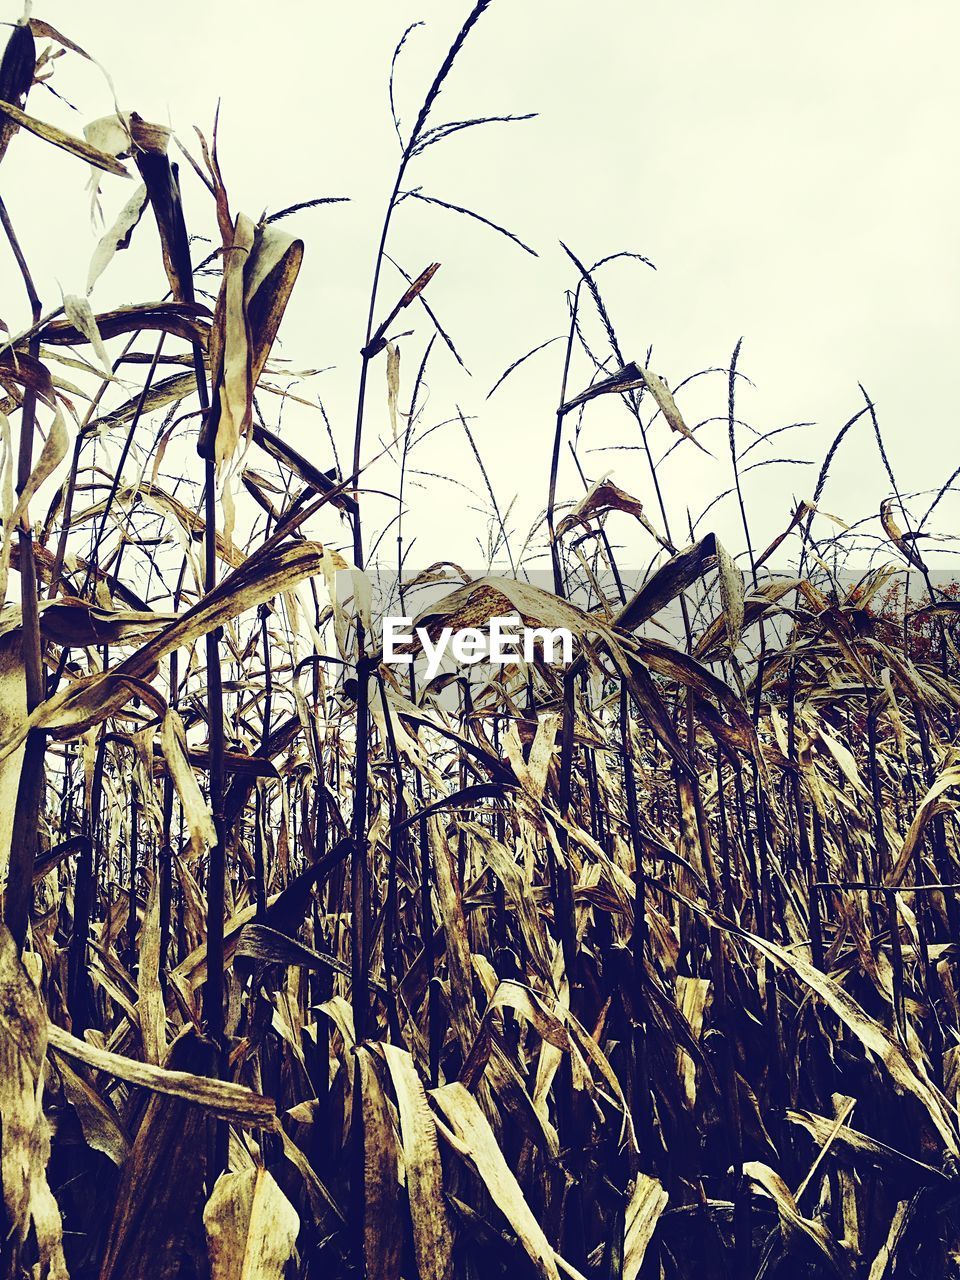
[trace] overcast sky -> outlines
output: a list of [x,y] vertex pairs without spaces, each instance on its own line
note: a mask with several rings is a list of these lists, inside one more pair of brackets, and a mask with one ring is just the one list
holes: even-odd
[[[741,415],[761,430],[799,420],[816,426],[781,436],[766,456],[812,459],[808,467],[764,466],[745,478],[759,542],[785,526],[794,497],[810,497],[825,448],[840,425],[862,405],[858,380],[875,399],[901,490],[937,487],[958,462],[953,374],[960,331],[960,252],[957,235],[960,8],[947,0],[780,4],[759,0],[624,3],[615,0],[495,0],[476,28],[436,108],[434,121],[537,111],[536,120],[469,130],[438,145],[412,167],[407,185],[472,209],[512,229],[540,254],[536,259],[482,226],[411,200],[398,212],[392,252],[412,275],[433,259],[443,263],[428,296],[473,374],[465,379],[442,350],[435,355],[425,427],[463,407],[503,507],[518,493],[514,523],[522,530],[543,506],[562,358],[560,343],[530,361],[488,403],[486,393],[510,361],[566,327],[564,292],[577,282],[560,239],[588,263],[622,248],[644,254],[658,270],[631,261],[605,268],[598,277],[628,358],[645,359],[672,384],[702,368],[725,365],[743,336]],[[194,123],[208,130],[220,98],[221,160],[234,207],[256,215],[312,196],[347,195],[351,203],[301,213],[287,225],[307,243],[304,267],[282,332],[283,354],[295,368],[335,366],[300,389],[329,408],[343,460],[349,459],[358,368],[374,249],[399,150],[386,97],[392,47],[410,21],[426,21],[408,40],[397,74],[398,108],[407,127],[468,5],[457,0],[371,0],[355,5],[168,0],[163,5],[49,0],[33,8],[110,69],[121,108],[172,124],[189,144]],[[81,289],[99,229],[90,227],[82,165],[21,134],[3,165],[3,191],[48,302]],[[439,430],[415,457],[421,467],[453,476],[410,496],[419,565],[449,554],[477,566],[473,540],[484,524],[461,485],[484,487],[460,427]],[[610,404],[587,413],[578,450],[591,479],[612,469],[620,486],[652,502],[633,422]],[[701,433],[716,463],[686,444],[672,455],[665,472],[675,536],[730,479],[724,423]],[[890,490],[866,423],[860,423],[839,454],[821,505],[850,521],[876,509]],[[110,91],[94,67],[64,58],[54,81],[80,114],[35,89],[29,110],[73,129],[113,109]],[[160,296],[165,290],[153,228],[144,223],[126,263],[118,258],[93,295],[95,308]],[[318,412],[299,408],[283,424],[298,446],[325,467],[333,463]],[[726,412],[725,378],[713,374],[679,400],[689,421]],[[388,430],[383,365],[374,368],[365,455]],[[401,343],[402,406],[430,329],[422,313],[411,314],[417,334]],[[2,320],[19,328],[19,291],[4,254]],[[187,172],[188,203],[206,232],[215,228],[200,185]],[[103,208],[111,220],[132,187],[106,176]],[[716,527],[739,550],[735,506],[716,507]],[[385,271],[380,313],[400,295],[403,281]],[[651,546],[621,518],[617,533],[634,540],[640,564]],[[369,483],[391,490],[395,468],[385,461]],[[572,497],[583,489],[568,465],[561,486]],[[572,380],[585,383],[591,371],[584,358]],[[942,506],[946,531],[960,504]],[[21,6],[3,2],[1,15],[15,19]],[[601,348],[601,332],[589,314],[587,327]],[[660,423],[657,453],[671,443]]]

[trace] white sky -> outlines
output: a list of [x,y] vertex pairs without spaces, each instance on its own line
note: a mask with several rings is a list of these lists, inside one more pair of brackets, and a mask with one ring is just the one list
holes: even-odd
[[[763,467],[745,478],[758,544],[786,525],[793,496],[810,498],[824,450],[840,424],[860,407],[859,380],[875,399],[901,490],[937,487],[958,462],[953,370],[960,331],[960,254],[957,235],[960,7],[945,0],[783,4],[752,0],[623,3],[605,0],[495,0],[475,31],[435,110],[434,121],[536,110],[536,121],[470,130],[435,147],[410,171],[409,184],[505,223],[540,252],[536,260],[479,225],[409,200],[398,213],[392,250],[410,273],[441,260],[428,297],[474,374],[465,380],[438,349],[425,425],[464,407],[503,507],[518,493],[515,523],[523,530],[544,503],[563,348],[559,343],[531,361],[487,404],[483,397],[504,368],[527,349],[566,328],[564,292],[576,279],[558,244],[562,237],[587,263],[621,248],[652,258],[658,272],[630,262],[606,268],[599,279],[629,360],[654,347],[651,366],[673,384],[701,367],[725,365],[743,335],[741,414],[760,430],[802,419],[817,426],[779,438],[769,455],[811,458],[808,468]],[[121,108],[172,124],[187,141],[196,122],[207,131],[221,99],[221,160],[234,207],[254,215],[318,195],[349,195],[353,203],[301,213],[286,224],[307,242],[304,266],[281,336],[293,368],[336,366],[300,389],[325,400],[345,463],[350,457],[356,385],[373,254],[398,152],[387,103],[387,74],[394,44],[409,21],[427,20],[408,42],[398,73],[398,104],[407,125],[469,5],[451,0],[370,0],[356,5],[169,0],[161,6],[47,0],[33,9],[101,60],[113,75]],[[21,133],[3,164],[3,192],[47,301],[82,290],[97,231],[89,225],[84,165]],[[416,564],[451,555],[482,569],[473,539],[485,524],[462,487],[434,480],[413,502],[407,532],[418,534]],[[716,464],[685,444],[665,470],[675,537],[729,479],[725,423],[702,433]],[[822,503],[850,521],[877,508],[889,490],[865,420],[844,443]],[[587,410],[580,459],[592,478],[612,468],[618,484],[653,504],[639,452],[589,452],[636,441],[629,417],[605,404]],[[95,308],[159,297],[165,290],[154,230],[147,220],[93,294]],[[113,109],[109,91],[96,70],[73,58],[61,60],[55,83],[81,110],[71,115],[47,93],[35,90],[27,109],[73,129]],[[482,481],[458,426],[436,433],[415,460],[481,490]],[[292,441],[323,467],[333,463],[319,415],[300,409],[284,420]],[[680,402],[689,421],[726,411],[726,379],[715,375]],[[1,318],[15,331],[24,320],[20,290],[5,252],[0,255]],[[388,428],[382,363],[373,370],[365,455]],[[410,311],[417,335],[401,344],[403,405],[428,332],[424,315]],[[212,209],[187,169],[182,177],[195,230],[213,231]],[[741,549],[733,505],[716,507],[716,527],[735,550]],[[106,176],[103,207],[111,220],[132,187]],[[621,516],[616,529],[647,560],[651,544]],[[388,267],[379,311],[385,312],[404,287]],[[367,477],[373,486],[392,489],[395,469],[386,461]],[[561,487],[571,497],[582,491],[568,464]],[[1,3],[0,17],[17,18],[20,4]],[[572,381],[585,386],[590,370],[584,359]],[[959,507],[941,506],[945,531]],[[321,534],[346,540],[331,520]]]

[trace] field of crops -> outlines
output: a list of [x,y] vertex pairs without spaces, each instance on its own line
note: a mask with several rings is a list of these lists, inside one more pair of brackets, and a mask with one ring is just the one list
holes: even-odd
[[[212,130],[183,140],[133,114],[95,121],[83,137],[47,123],[36,86],[85,43],[36,19],[12,28],[0,68],[0,150],[32,148],[38,181],[53,147],[127,183],[121,213],[103,226],[87,282],[122,274],[130,238],[160,233],[151,300],[103,312],[87,296],[39,297],[19,233],[21,192],[0,184],[0,249],[15,264],[19,293],[3,298],[0,355],[0,579],[7,602],[0,617],[0,1151],[2,1279],[421,1280],[731,1280],[844,1276],[875,1280],[960,1276],[960,1016],[955,975],[960,922],[958,592],[924,553],[957,472],[922,497],[901,492],[868,396],[812,471],[777,483],[798,496],[770,545],[755,544],[742,475],[779,448],[740,420],[740,348],[717,374],[710,441],[729,479],[716,498],[737,514],[730,546],[665,483],[664,453],[704,448],[706,431],[688,419],[686,384],[670,385],[620,340],[603,285],[625,263],[570,260],[562,342],[517,358],[554,360],[553,451],[523,484],[543,495],[534,529],[518,539],[486,469],[479,438],[461,414],[464,462],[483,482],[489,562],[479,573],[409,560],[403,525],[434,422],[460,411],[429,404],[430,365],[454,346],[429,302],[436,262],[396,286],[386,271],[393,214],[427,148],[482,119],[446,123],[441,92],[491,0],[478,0],[400,139],[399,168],[375,251],[367,330],[358,336],[356,422],[285,434],[284,406],[317,402],[274,350],[304,252],[296,206],[254,220],[234,207]],[[574,635],[574,660],[425,670],[382,662],[382,618],[413,614],[429,636],[507,616]],[[821,507],[832,463],[851,431],[881,457],[889,487],[875,496],[870,560],[836,493]],[[576,443],[591,414],[614,404],[645,471],[644,500],[582,466]],[[396,471],[392,496],[367,492],[364,473],[385,455]],[[188,227],[181,191],[188,183],[206,221]],[[374,401],[393,426],[386,441],[368,427]],[[583,485],[563,491],[570,453]]]

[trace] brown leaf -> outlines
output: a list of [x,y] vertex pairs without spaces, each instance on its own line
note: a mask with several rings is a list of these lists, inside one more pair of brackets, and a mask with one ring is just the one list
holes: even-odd
[[133,696],[140,696],[161,715],[165,708],[162,697],[144,681],[153,677],[161,660],[176,648],[187,645],[239,614],[255,607],[303,579],[321,571],[324,551],[314,543],[302,542],[252,558],[148,643],[109,672],[78,679],[39,706],[25,722],[11,728],[11,734],[0,743],[0,758],[19,748],[32,727],[73,735],[118,713]]
[[15,941],[6,926],[0,924],[0,1117],[0,1164],[6,1220],[5,1231],[13,1259],[19,1257],[32,1227],[36,1240],[42,1270],[49,1280],[69,1280],[63,1253],[60,1214],[47,1181],[46,1170],[50,1152],[50,1131],[41,1107],[43,1063],[47,1039],[46,1019],[40,996],[20,958]]
[[617,617],[614,625],[618,630],[633,631],[654,616],[682,592],[705,574],[715,561],[717,542],[714,533],[709,535],[674,555],[659,568],[636,593]]
[[176,790],[190,837],[188,849],[191,858],[198,858],[217,843],[217,834],[210,808],[203,796],[187,754],[186,739],[182,722],[177,712],[172,708],[167,710],[163,720],[161,739],[163,753],[172,783]]
[[[96,326],[102,338],[106,340],[121,334],[146,330],[163,332],[206,345],[209,327],[210,312],[206,306],[192,302],[174,301],[120,307],[95,316]],[[56,345],[75,345],[85,341],[84,335],[68,319],[49,321],[40,332],[41,339],[44,343]]]
[[240,439],[246,437],[251,424],[252,396],[264,368],[300,270],[304,244],[269,225],[254,226],[242,213],[237,219],[226,256],[223,281],[218,299],[211,342],[210,364],[214,385],[213,404],[198,441],[198,450],[205,457],[212,441],[218,463],[231,457]]
[[594,382],[582,392],[563,404],[559,411],[561,415],[565,415],[584,404],[603,395],[614,393],[623,393],[644,386],[643,370],[635,363],[631,362],[612,375]]
[[[26,683],[22,653],[22,635],[18,632],[0,634],[0,737],[17,737],[27,716]],[[23,748],[19,747],[0,761],[0,881],[6,881],[23,758]]]
[[212,1280],[282,1280],[286,1265],[292,1256],[300,1227],[300,1217],[267,1169],[252,1166],[240,1172],[220,1174],[202,1215],[206,1231]]
[[859,1004],[832,978],[811,964],[798,954],[725,921],[699,905],[688,901],[689,905],[699,915],[710,920],[716,927],[743,939],[778,966],[791,972],[826,1004],[884,1068],[897,1088],[914,1096],[924,1107],[946,1151],[956,1157],[959,1152],[955,1119],[919,1064],[912,1062],[887,1030],[867,1014]]
[[400,355],[400,349],[396,343],[388,341],[386,347],[387,355],[386,366],[387,398],[388,412],[390,420],[393,439],[397,440],[398,430],[398,410]]
[[[329,494],[337,488],[335,473],[322,471],[284,440],[259,423],[254,423],[252,430],[253,441],[268,454],[287,468],[302,481],[319,494]],[[336,494],[331,500],[340,510],[356,511],[356,501],[346,493]]]
[[[203,1252],[202,1210],[207,1159],[212,1133],[211,1110],[190,1100],[188,1091],[156,1091],[149,1101],[123,1169],[98,1280],[137,1280],[148,1275],[159,1280],[174,1280],[193,1271]],[[199,1081],[215,1086],[216,1082],[192,1073],[212,1071],[216,1062],[215,1048],[190,1029],[173,1044],[166,1068],[149,1067],[154,1076]],[[96,1054],[113,1060],[117,1056],[96,1050]],[[107,1068],[88,1057],[89,1065]]]
[[89,294],[117,252],[126,249],[129,245],[133,231],[138,224],[147,205],[147,187],[142,183],[122,208],[114,222],[99,241],[90,262],[85,290]]
[[743,1169],[744,1175],[756,1184],[775,1202],[785,1243],[788,1247],[796,1237],[802,1236],[812,1243],[837,1275],[846,1275],[852,1272],[851,1260],[843,1253],[836,1241],[822,1223],[806,1218],[800,1213],[793,1196],[783,1179],[767,1165],[757,1161],[744,1163]]
[[644,1261],[645,1256],[657,1224],[668,1202],[668,1195],[658,1180],[649,1175],[640,1173],[636,1179],[626,1211],[622,1280],[636,1280]]
[[147,903],[138,940],[139,964],[137,976],[138,996],[137,1007],[145,1061],[159,1065],[167,1057],[166,1014],[164,999],[159,979],[160,955],[160,907],[159,876],[152,874]]
[[557,527],[556,533],[558,537],[562,535],[577,524],[585,524],[590,518],[598,518],[612,511],[618,511],[634,516],[645,530],[659,542],[662,540],[645,516],[642,502],[618,487],[612,480],[604,479],[594,483],[583,497]]
[[129,178],[130,174],[122,164],[112,156],[85,141],[67,133],[57,127],[29,116],[11,103],[0,100],[0,115],[5,115],[15,124],[92,165],[96,168],[120,177]]
[[893,499],[887,499],[881,505],[880,516],[882,526],[887,535],[904,556],[908,563],[919,569],[922,573],[926,573],[926,566],[914,545],[908,541],[902,530],[898,526],[892,515]]
[[270,1127],[275,1117],[275,1107],[272,1099],[259,1095],[244,1087],[232,1083],[138,1061],[103,1049],[75,1037],[52,1023],[47,1028],[50,1047],[56,1052],[157,1094],[169,1095],[236,1124],[254,1127]]
[[364,1046],[358,1046],[355,1059],[355,1086],[354,1123],[362,1123],[364,1174],[363,1204],[364,1208],[363,1238],[364,1274],[370,1280],[399,1280],[403,1240],[396,1132],[371,1051]]
[[717,565],[728,644],[732,652],[737,647],[744,622],[744,603],[745,595],[743,574],[718,539],[716,544]]
[[668,424],[673,431],[692,441],[702,451],[712,456],[699,442],[686,425],[672,394],[667,385],[659,376],[646,369],[642,369],[641,374],[644,382],[651,393]]
[[84,1077],[73,1070],[67,1061],[61,1057],[55,1068],[62,1082],[65,1096],[77,1115],[85,1141],[89,1147],[105,1154],[118,1169],[124,1166],[130,1150],[130,1139],[114,1109]]
[[451,990],[451,1016],[454,1029],[464,1055],[468,1055],[478,1028],[478,1021],[471,993],[472,979],[471,953],[459,879],[454,859],[454,848],[446,838],[438,817],[428,819],[428,832],[441,922],[446,940],[446,951]]
[[444,1197],[442,1169],[435,1122],[428,1105],[425,1090],[409,1053],[386,1042],[382,1047],[397,1099],[402,1139],[402,1149],[417,1266],[421,1280],[453,1280],[453,1235]]
[[[431,1096],[437,1103],[452,1131],[441,1128],[441,1133],[456,1152],[472,1164],[494,1203],[509,1223],[540,1276],[545,1280],[559,1280],[557,1260],[544,1232],[529,1206],[520,1186],[505,1159],[486,1118],[475,1100],[461,1084],[453,1083],[431,1091]],[[563,1271],[569,1276],[579,1274],[566,1263]]]
[[899,1175],[908,1177],[922,1184],[940,1184],[948,1177],[945,1173],[845,1124],[838,1126],[836,1120],[804,1110],[788,1110],[785,1114],[788,1121],[806,1130],[818,1144],[822,1144],[829,1140],[842,1151],[844,1157],[850,1159],[856,1165],[894,1171]]

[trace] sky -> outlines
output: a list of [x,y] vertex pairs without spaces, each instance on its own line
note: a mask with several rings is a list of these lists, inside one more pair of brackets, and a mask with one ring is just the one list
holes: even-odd
[[[864,405],[859,382],[874,400],[900,491],[936,489],[959,461],[953,370],[960,332],[960,250],[957,235],[960,8],[947,1],[774,4],[765,1],[494,0],[471,36],[435,108],[434,122],[536,111],[536,119],[469,129],[435,146],[412,166],[406,186],[471,209],[515,232],[538,257],[474,221],[409,198],[397,212],[389,251],[411,275],[439,260],[428,299],[471,371],[467,378],[438,343],[431,361],[423,428],[453,417],[410,455],[415,467],[404,536],[416,539],[411,566],[449,557],[480,569],[489,499],[456,412],[462,409],[517,545],[544,505],[563,358],[561,342],[536,355],[487,400],[488,391],[512,360],[567,328],[566,293],[578,279],[561,241],[588,264],[621,249],[644,255],[657,269],[629,260],[604,266],[597,278],[626,358],[645,361],[673,386],[696,371],[716,368],[677,396],[688,423],[726,414],[726,365],[742,337],[737,415],[760,432],[793,422],[812,423],[753,450],[748,461],[791,457],[809,465],[767,464],[743,477],[754,540],[763,545],[786,525],[795,500],[811,497],[823,456],[838,428]],[[234,207],[253,215],[319,196],[349,196],[350,202],[302,212],[286,223],[306,244],[304,266],[282,329],[280,354],[294,369],[325,369],[297,387],[304,399],[324,401],[344,463],[351,455],[359,362],[375,248],[399,153],[386,94],[391,54],[406,26],[419,20],[398,61],[395,97],[406,128],[469,6],[456,0],[369,0],[357,5],[169,0],[161,6],[47,0],[33,9],[110,69],[120,107],[171,125],[195,153],[194,124],[209,132],[219,100],[221,164]],[[3,193],[47,301],[81,290],[100,228],[91,224],[84,165],[21,134],[3,164]],[[608,473],[659,521],[634,422],[606,400],[588,408],[576,443],[589,481]],[[697,433],[713,458],[684,441],[662,471],[675,542],[731,477],[725,420]],[[839,449],[820,505],[850,522],[875,512],[892,490],[865,419]],[[53,82],[78,111],[35,89],[28,109],[73,130],[114,109],[110,88],[95,66],[65,57]],[[155,230],[145,222],[94,291],[95,310],[163,295]],[[324,468],[334,460],[318,409],[289,405],[281,429]],[[372,369],[363,454],[369,458],[390,435],[383,361]],[[425,314],[402,317],[400,405],[405,405],[430,327]],[[0,255],[1,319],[14,330],[25,319],[8,255]],[[215,229],[209,199],[187,171],[183,178],[191,227],[207,235]],[[736,503],[726,498],[706,520],[737,553],[744,546]],[[616,536],[641,565],[655,548],[628,516],[614,516]],[[130,185],[106,176],[101,198],[108,223],[129,195]],[[365,477],[372,488],[396,492],[396,464],[388,455]],[[388,266],[377,311],[382,316],[406,286]],[[370,536],[397,508],[386,499],[369,500]],[[578,498],[583,486],[565,453],[560,492]],[[592,347],[603,348],[603,332],[586,304],[583,319]],[[593,372],[582,355],[570,377],[580,391]],[[929,544],[934,565],[950,563],[952,543]],[[653,433],[658,457],[674,442],[662,421]],[[960,504],[946,500],[939,528],[948,535]],[[318,534],[347,543],[333,515]],[[1,3],[0,18],[16,19],[20,5]]]

